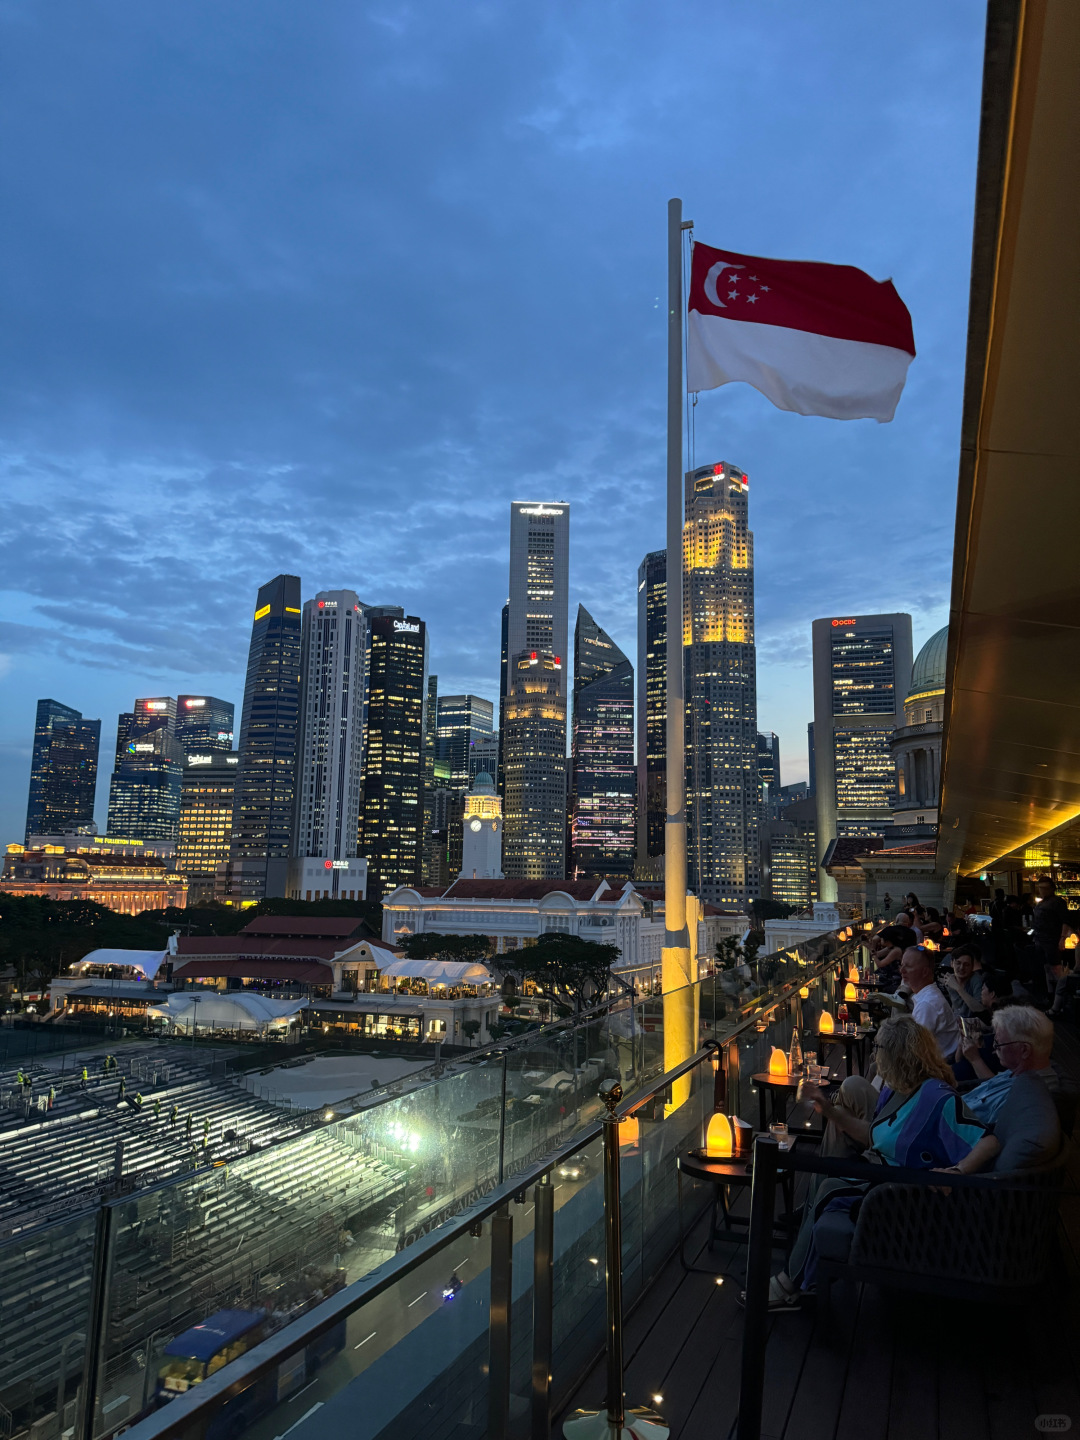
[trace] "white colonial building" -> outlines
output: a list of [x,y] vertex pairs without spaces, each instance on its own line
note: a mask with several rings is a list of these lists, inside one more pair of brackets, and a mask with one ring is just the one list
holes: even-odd
[[[406,936],[417,933],[484,934],[489,938],[493,955],[509,954],[535,942],[544,932],[559,931],[595,942],[618,945],[620,956],[616,970],[639,972],[642,979],[660,969],[665,930],[662,891],[654,887],[639,887],[631,880],[614,885],[605,880],[571,880],[471,879],[460,879],[444,890],[430,887],[401,887],[383,898],[383,940],[389,944],[400,944]],[[712,958],[718,940],[729,935],[742,936],[750,926],[747,916],[704,906],[697,927],[697,949],[702,958]]]

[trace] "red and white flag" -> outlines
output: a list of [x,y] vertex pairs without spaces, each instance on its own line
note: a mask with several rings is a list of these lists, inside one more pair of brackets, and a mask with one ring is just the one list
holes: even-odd
[[877,282],[856,267],[752,257],[696,244],[693,248],[687,340],[687,390],[696,392],[739,380],[753,385],[782,410],[839,419],[870,418],[883,422],[892,420],[915,349],[910,314],[890,281]]

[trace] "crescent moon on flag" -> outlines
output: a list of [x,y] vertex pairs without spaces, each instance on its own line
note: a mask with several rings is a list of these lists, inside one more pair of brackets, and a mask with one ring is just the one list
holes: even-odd
[[704,288],[707,299],[719,308],[727,308],[719,298],[716,287],[718,279],[726,268],[737,269],[746,268],[742,265],[726,262],[717,262],[708,270],[704,283]]

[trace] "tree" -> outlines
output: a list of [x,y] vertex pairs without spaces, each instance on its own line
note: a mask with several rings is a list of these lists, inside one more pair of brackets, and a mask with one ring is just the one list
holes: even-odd
[[487,959],[490,948],[488,936],[479,934],[447,934],[429,931],[403,937],[402,945],[408,958],[417,960],[432,959],[454,962],[473,962]]
[[474,1019],[462,1022],[462,1031],[467,1038],[471,1040],[479,1033],[480,1027],[480,1021]]
[[796,912],[798,907],[770,899],[756,898],[750,901],[751,918],[756,928],[761,928],[767,919],[786,919]]
[[602,999],[611,984],[610,970],[620,956],[619,946],[589,941],[560,932],[546,932],[529,948],[495,958],[493,963],[500,969],[532,983],[540,995],[562,1014],[572,1014],[580,1005],[585,1007]]

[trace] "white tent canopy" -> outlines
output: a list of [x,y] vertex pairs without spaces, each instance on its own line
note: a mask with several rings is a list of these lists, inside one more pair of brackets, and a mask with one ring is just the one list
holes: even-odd
[[117,949],[97,949],[87,954],[83,959],[72,966],[72,973],[80,974],[84,972],[84,967],[95,966],[109,966],[134,968],[148,980],[153,980],[161,966],[169,956],[169,950],[156,951]]
[[310,1002],[306,999],[276,1000],[254,993],[209,991],[202,994],[186,991],[171,995],[166,1003],[148,1009],[151,1016],[167,1020],[187,1030],[194,1023],[197,1027],[212,1026],[236,1030],[258,1030],[270,1025],[277,1026],[287,1025]]
[[403,958],[392,962],[383,968],[380,973],[381,978],[392,979],[410,978],[426,980],[429,985],[456,985],[460,984],[477,985],[491,982],[493,978],[487,968],[478,962],[454,962],[434,960],[416,960]]

